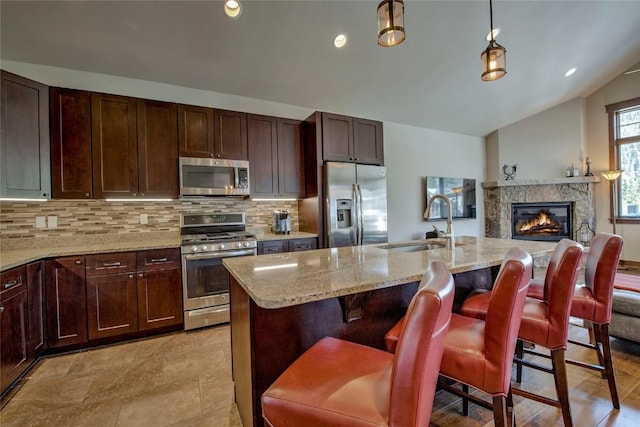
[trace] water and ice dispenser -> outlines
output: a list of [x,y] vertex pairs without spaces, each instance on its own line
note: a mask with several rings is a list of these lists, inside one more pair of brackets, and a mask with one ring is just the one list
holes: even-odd
[[352,225],[351,221],[352,215],[351,216],[352,204],[352,199],[337,199],[336,204],[336,208],[337,228],[339,229],[350,228]]

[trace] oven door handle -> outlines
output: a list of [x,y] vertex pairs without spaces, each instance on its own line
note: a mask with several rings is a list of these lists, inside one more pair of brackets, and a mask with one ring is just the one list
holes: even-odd
[[224,258],[238,256],[246,256],[255,255],[255,249],[248,249],[246,250],[232,251],[228,251],[220,253],[212,254],[201,254],[197,255],[189,254],[183,255],[187,261],[192,260],[214,259],[219,258]]

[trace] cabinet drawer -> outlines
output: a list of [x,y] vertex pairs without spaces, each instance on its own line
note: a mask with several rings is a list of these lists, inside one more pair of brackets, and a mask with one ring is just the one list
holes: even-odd
[[99,275],[112,274],[131,272],[135,272],[136,268],[136,252],[121,252],[119,253],[111,253],[86,256],[86,276],[90,277]]
[[288,248],[289,252],[302,251],[308,250],[317,249],[317,240],[314,238],[305,238],[301,239],[293,239],[288,241]]
[[180,250],[176,248],[170,248],[168,249],[162,249],[141,251],[137,252],[137,271],[147,271],[176,268],[180,268]]
[[0,273],[0,302],[6,301],[14,296],[26,291],[26,266],[16,268]]
[[258,255],[263,254],[267,254],[287,252],[288,251],[287,240],[274,240],[272,241],[268,241],[258,242]]

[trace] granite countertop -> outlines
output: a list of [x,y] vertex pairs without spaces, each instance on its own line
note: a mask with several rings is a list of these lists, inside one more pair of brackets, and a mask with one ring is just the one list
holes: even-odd
[[259,241],[286,240],[292,239],[307,238],[316,238],[318,234],[297,231],[293,231],[288,234],[277,234],[269,232],[259,233],[261,232],[256,232],[256,239]]
[[56,239],[56,246],[46,246],[37,239],[18,239],[14,242],[10,241],[2,241],[2,246],[0,250],[0,272],[8,269],[45,258],[54,257],[116,252],[169,248],[176,248],[180,246],[180,234],[173,232],[152,232],[150,233],[113,234],[88,235]]
[[443,261],[453,274],[500,265],[504,256],[509,249],[516,246],[528,251],[534,258],[543,256],[553,251],[557,243],[463,236],[457,237],[455,249],[440,248],[411,252],[400,249],[405,245],[413,245],[440,241],[436,239],[394,243],[386,246],[397,250],[382,249],[381,244],[264,255],[253,257],[237,257],[223,259],[224,265],[258,306],[269,309],[279,308],[413,282],[420,280],[431,261]]

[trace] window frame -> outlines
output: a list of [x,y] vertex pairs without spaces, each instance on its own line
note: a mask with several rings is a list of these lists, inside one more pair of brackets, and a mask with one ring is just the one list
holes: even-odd
[[[608,115],[609,139],[609,166],[611,171],[620,169],[619,146],[630,143],[636,143],[640,142],[640,136],[624,138],[618,138],[617,134],[618,128],[618,113],[627,109],[640,107],[640,97],[612,104],[606,105],[605,108]],[[617,206],[621,206],[621,186],[618,181],[615,195],[610,192],[610,206],[609,221],[612,222],[613,214],[613,197],[617,197]],[[615,220],[617,224],[640,224],[640,218],[636,217],[620,216],[620,210],[618,210]]]

